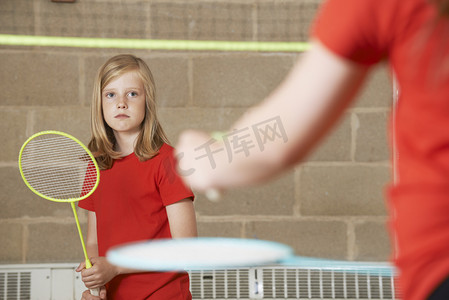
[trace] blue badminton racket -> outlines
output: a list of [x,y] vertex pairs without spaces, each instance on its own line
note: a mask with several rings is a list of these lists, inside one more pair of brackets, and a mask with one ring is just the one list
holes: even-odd
[[208,270],[253,267],[271,265],[277,265],[292,266],[307,269],[316,269],[346,272],[352,272],[390,277],[395,276],[395,269],[388,263],[344,261],[340,260],[331,260],[300,256],[295,256],[292,248],[284,244],[265,240],[229,238],[184,238],[180,239],[165,239],[132,243],[110,249],[107,253],[107,258],[111,263],[119,266],[141,270],[156,271]]

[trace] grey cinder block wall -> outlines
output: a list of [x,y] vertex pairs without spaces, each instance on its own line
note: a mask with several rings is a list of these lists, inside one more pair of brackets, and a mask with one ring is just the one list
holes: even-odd
[[[245,109],[259,101],[281,82],[301,53],[214,52],[202,51],[151,51],[127,49],[98,49],[51,47],[0,46],[0,130],[2,137],[0,156],[0,263],[80,262],[83,257],[70,205],[50,202],[37,197],[26,188],[19,175],[17,158],[20,147],[28,136],[41,130],[54,129],[68,132],[87,142],[89,138],[89,108],[94,76],[97,69],[107,58],[120,53],[131,53],[143,58],[153,71],[157,85],[160,118],[173,144],[184,128],[199,128],[204,130],[225,129],[243,113]],[[230,191],[220,203],[211,203],[199,194],[195,200],[200,235],[267,239],[287,243],[294,247],[297,254],[338,259],[388,261],[390,247],[384,191],[391,172],[387,130],[392,103],[392,87],[388,69],[382,65],[374,70],[363,90],[337,127],[305,162],[282,176],[263,186]],[[130,38],[267,41],[307,41],[310,24],[320,5],[320,0],[203,0],[126,1],[112,0],[78,0],[74,3],[56,3],[49,0],[1,0],[0,5],[0,34]],[[86,229],[86,213],[79,210],[82,226]]]

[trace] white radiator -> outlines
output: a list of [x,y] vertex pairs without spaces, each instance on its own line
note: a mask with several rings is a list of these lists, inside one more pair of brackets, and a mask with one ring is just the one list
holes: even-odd
[[257,268],[234,270],[221,270],[194,272],[190,272],[191,282],[191,291],[194,299],[240,299],[244,300],[263,299],[368,299],[399,299],[395,277],[372,274],[368,276],[350,271],[331,271],[323,269],[302,269],[287,267],[263,267]]
[[[343,272],[318,269],[302,269],[287,267],[274,267],[202,271],[190,271],[190,288],[194,299],[214,300],[229,299],[254,300],[259,299],[363,299],[398,299],[395,277],[375,275],[364,275],[349,271]],[[83,291],[86,289],[79,274],[75,272],[76,264],[24,264],[22,265],[0,265],[0,300],[79,300]]]
[[20,264],[16,265],[0,265],[0,300],[68,300],[81,299],[81,295],[85,288],[84,284],[81,280],[80,274],[75,272],[77,264]]

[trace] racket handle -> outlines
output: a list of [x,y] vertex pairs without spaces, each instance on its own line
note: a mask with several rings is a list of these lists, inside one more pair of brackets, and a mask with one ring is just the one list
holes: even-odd
[[221,200],[222,195],[220,191],[217,189],[210,189],[205,191],[205,194],[208,199],[213,202],[217,202]]
[[99,288],[93,288],[95,289],[90,289],[90,291],[91,295],[98,296],[99,296]]
[[[99,290],[100,292],[99,288],[93,288],[95,289],[90,289],[90,291],[91,295],[98,296],[99,296]],[[85,264],[86,262],[86,269],[88,269],[92,267],[92,265],[89,259],[86,256]]]

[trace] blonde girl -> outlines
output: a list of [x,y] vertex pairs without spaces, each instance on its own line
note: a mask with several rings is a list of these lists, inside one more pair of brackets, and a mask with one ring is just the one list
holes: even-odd
[[[164,238],[193,237],[197,235],[195,215],[193,204],[194,195],[183,183],[175,171],[174,149],[170,145],[157,117],[156,108],[155,83],[150,69],[143,60],[132,55],[119,55],[111,58],[100,68],[94,86],[91,129],[92,137],[88,147],[94,153],[101,170],[99,187],[91,197],[79,203],[80,207],[88,210],[87,250],[93,264],[92,268],[86,269],[82,262],[77,270],[81,272],[84,283],[89,288],[101,287],[100,295],[101,299],[191,299],[188,274],[184,273],[139,272],[114,266],[108,263],[104,257],[109,248],[114,246],[135,241]],[[86,291],[83,294],[83,299],[100,299]]]

